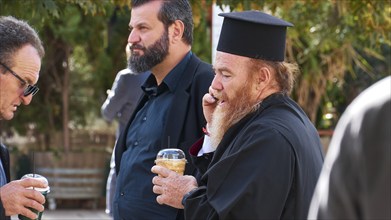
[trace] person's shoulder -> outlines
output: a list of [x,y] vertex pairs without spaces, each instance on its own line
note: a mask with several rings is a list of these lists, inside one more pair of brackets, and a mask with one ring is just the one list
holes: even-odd
[[117,77],[127,76],[128,75],[132,75],[132,73],[130,69],[127,68],[125,69],[120,70],[117,74]]
[[119,71],[117,75],[117,78],[122,80],[139,80],[146,79],[149,74],[148,74],[149,72],[138,73],[138,74],[132,72],[132,71],[128,69],[124,69],[120,71]]
[[199,65],[212,68],[212,65],[204,61],[198,57],[195,53],[191,52],[190,63],[197,63]]
[[6,147],[1,141],[0,144],[0,149],[6,149]]
[[385,103],[390,103],[391,97],[391,76],[388,76],[372,85],[359,94],[347,108],[346,112],[354,117],[354,115],[360,115],[366,112],[371,111],[374,109],[379,109],[387,105]]
[[194,64],[194,63],[197,64],[193,66],[196,66],[196,75],[208,75],[213,76],[213,70],[212,65],[204,61],[199,58],[193,53],[191,58],[190,62]]
[[0,156],[2,156],[4,154],[8,154],[8,151],[6,146],[1,142],[0,143]]
[[[287,152],[291,152],[294,148],[288,147],[292,141],[290,137],[289,131],[283,129],[281,125],[274,124],[276,121],[272,119],[270,120],[263,120],[261,115],[257,114],[252,117],[250,117],[246,120],[242,122],[238,122],[244,124],[240,129],[236,135],[237,139],[235,140],[239,143],[247,143],[242,146],[238,146],[238,148],[243,149],[248,149],[252,148],[256,150],[269,149],[268,152],[280,152],[282,151]],[[262,145],[262,149],[258,147]]]

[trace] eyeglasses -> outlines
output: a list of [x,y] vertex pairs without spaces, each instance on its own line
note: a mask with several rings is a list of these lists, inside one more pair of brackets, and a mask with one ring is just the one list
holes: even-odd
[[17,74],[4,64],[0,62],[0,66],[1,65],[14,76],[21,82],[23,86],[27,86],[24,90],[23,95],[26,97],[30,95],[30,93],[33,97],[39,90],[39,88],[35,85],[31,85],[29,84]]

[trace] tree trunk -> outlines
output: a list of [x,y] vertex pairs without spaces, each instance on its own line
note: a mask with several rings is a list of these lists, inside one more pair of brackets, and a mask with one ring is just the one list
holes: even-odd
[[63,144],[65,152],[69,152],[70,148],[70,134],[68,126],[69,122],[69,74],[70,76],[69,66],[70,48],[66,46],[65,51],[66,57],[66,61],[64,67],[63,85],[62,88],[62,99],[63,127]]
[[[48,149],[54,147],[58,147],[61,143],[64,151],[70,151],[70,134],[68,126],[69,122],[69,78],[70,72],[69,61],[72,49],[69,44],[60,38],[56,37],[50,27],[48,27],[43,30],[45,30],[45,44],[47,48],[51,48],[46,55],[50,59],[46,59],[43,67],[45,74],[40,81],[45,97],[44,96],[45,105],[48,109],[48,129],[49,133],[46,137],[49,139],[44,141],[50,145],[44,148]],[[60,128],[62,130],[61,137],[57,138],[57,132]]]
[[318,62],[320,64],[316,69],[311,72],[303,72],[301,76],[297,81],[298,82],[296,88],[295,93],[297,97],[297,102],[303,109],[314,124],[316,123],[317,115],[320,106],[325,95],[326,95],[328,83],[335,81],[333,80],[342,81],[343,77],[346,70],[346,64],[354,52],[352,48],[349,47],[349,45],[342,45],[341,48],[328,55],[324,55]]
[[324,95],[326,91],[327,80],[327,76],[323,76],[321,73],[322,76],[314,77],[309,77],[313,79],[301,79],[296,91],[297,97],[298,97],[297,102],[303,109],[314,124],[316,123],[316,118],[319,106]]

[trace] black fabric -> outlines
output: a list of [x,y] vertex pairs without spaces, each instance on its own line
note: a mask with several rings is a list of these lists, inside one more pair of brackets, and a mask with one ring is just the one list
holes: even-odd
[[[191,194],[185,202],[185,219],[306,219],[310,202],[323,162],[323,157],[320,140],[317,131],[300,107],[288,97],[281,94],[274,94],[263,101],[259,110],[247,116],[228,130],[224,136],[200,181],[198,190]],[[205,160],[204,156],[198,159]],[[200,171],[206,168],[199,168]]]
[[246,11],[242,12],[221,13],[219,15],[224,17],[224,19],[217,48],[217,51],[253,58],[271,61],[284,61],[285,53],[286,30],[287,26],[294,26],[290,23],[267,14],[257,11]]
[[[0,144],[0,155],[3,167],[6,175],[7,180],[7,184],[10,180],[10,170],[9,153],[6,147],[1,143]],[[0,220],[10,220],[10,218],[9,216],[5,216],[5,211],[1,201],[0,199]],[[0,196],[1,198],[1,194]]]

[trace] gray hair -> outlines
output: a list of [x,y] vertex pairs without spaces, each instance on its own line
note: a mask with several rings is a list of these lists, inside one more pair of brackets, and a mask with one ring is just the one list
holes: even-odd
[[0,62],[1,62],[11,67],[13,66],[12,59],[13,55],[22,47],[29,44],[34,47],[37,51],[41,59],[44,56],[45,52],[41,41],[36,31],[26,22],[22,20],[19,20],[11,16],[0,16]]

